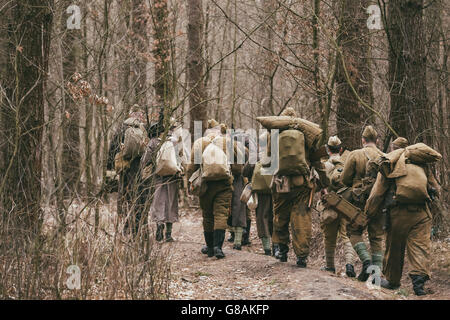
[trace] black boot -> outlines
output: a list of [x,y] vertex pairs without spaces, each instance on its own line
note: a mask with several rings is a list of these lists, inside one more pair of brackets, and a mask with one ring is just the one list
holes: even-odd
[[156,236],[156,241],[160,242],[161,241],[164,239],[164,224],[159,224],[157,225]]
[[165,236],[166,242],[173,242],[174,240],[171,235],[172,229],[172,223],[166,223],[166,231]]
[[394,285],[392,284],[387,280],[383,278],[381,278],[380,285],[381,287],[391,290],[395,290],[399,288],[401,286],[399,285]]
[[[204,236],[206,244],[207,245],[202,248],[202,253],[207,254],[208,257],[213,257],[214,255],[214,233],[212,232],[204,232]],[[206,250],[203,249],[205,248]]]
[[264,252],[265,255],[270,256],[272,255],[272,250],[270,249],[265,249]]
[[371,265],[371,261],[369,260],[367,260],[363,262],[363,266],[361,272],[358,276],[358,280],[362,282],[364,282],[368,280],[370,274],[367,271],[368,267]]
[[356,274],[354,270],[354,266],[351,264],[346,264],[346,275],[351,278],[356,277]]
[[428,276],[416,275],[410,275],[410,277],[412,281],[414,293],[418,296],[426,295],[427,294],[424,289],[424,284],[429,278]]
[[276,257],[275,256],[275,255],[278,250],[278,245],[273,243],[272,246],[272,256]]
[[328,267],[324,267],[320,269],[323,271],[327,271],[333,273],[334,275],[336,271],[335,268]]
[[214,255],[216,258],[221,259],[225,257],[225,256],[222,250],[222,246],[225,238],[225,230],[221,229],[217,230],[214,230],[214,237],[213,235],[214,241]]
[[289,248],[287,245],[283,244],[278,244],[275,254],[275,258],[279,259],[281,263],[282,262],[287,262],[287,256],[289,249]]
[[235,235],[233,231],[230,231],[230,237],[226,240],[229,242],[234,242]]
[[[298,256],[297,259],[297,263],[296,263],[298,267],[302,268],[306,268],[307,264],[307,257],[302,257]],[[329,269],[335,269],[333,268],[326,268]],[[333,274],[335,271],[336,270],[333,270]],[[329,271],[331,270],[326,270]]]
[[251,221],[252,220],[247,220],[247,225],[245,229],[244,230],[242,238],[242,246],[246,246],[251,245],[250,237]]
[[208,247],[209,246],[205,245],[201,248],[201,253],[203,254],[207,254],[208,252]]

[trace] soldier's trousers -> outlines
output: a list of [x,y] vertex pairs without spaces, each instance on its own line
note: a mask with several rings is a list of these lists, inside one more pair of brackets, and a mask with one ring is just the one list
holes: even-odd
[[[369,218],[367,227],[368,235],[370,246],[370,250],[372,255],[377,254],[377,255],[382,253],[382,245],[384,233],[383,229],[384,221],[384,217],[381,213],[377,215]],[[351,243],[354,248],[357,243],[364,242],[362,235],[365,229],[366,228],[354,228],[351,224],[347,224],[347,233]]]
[[265,237],[270,238],[273,232],[273,211],[272,194],[258,193],[258,206],[256,209],[256,221],[258,237],[261,238]]
[[407,251],[407,256],[409,263],[409,275],[415,275],[430,276],[430,261],[431,241],[430,237],[432,220],[430,212],[425,205],[402,205],[391,208],[390,215],[390,220],[391,226],[387,233],[386,246],[383,268],[383,272],[389,282],[394,285],[400,285],[400,281],[404,264],[405,250]]
[[290,240],[289,225],[291,226],[292,234],[292,242],[295,254],[299,257],[307,257],[309,254],[309,249],[312,231],[311,212],[307,206],[311,189],[305,186],[291,188],[291,192],[285,193],[279,193],[273,192],[273,200],[274,216],[272,242],[278,244],[283,244],[288,245]]
[[227,229],[227,220],[230,214],[231,201],[232,195],[232,188],[227,179],[222,181],[211,181],[205,182],[207,185],[206,191],[204,195],[200,196],[200,205],[203,215],[203,227],[205,232],[213,232],[214,230]]
[[342,239],[344,246],[345,264],[354,264],[355,257],[356,253],[347,235],[347,230],[346,226],[348,222],[346,219],[338,215],[338,218],[330,223],[326,224],[322,223],[321,226],[323,231],[324,237],[325,256],[326,256],[327,267],[334,268],[334,259],[336,246],[338,235]]

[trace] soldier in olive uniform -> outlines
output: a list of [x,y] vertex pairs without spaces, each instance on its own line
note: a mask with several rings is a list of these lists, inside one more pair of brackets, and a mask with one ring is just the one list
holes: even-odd
[[[207,248],[206,252],[209,257],[215,256],[216,258],[220,259],[225,257],[222,248],[225,236],[225,231],[227,227],[227,221],[229,216],[232,196],[232,177],[217,181],[205,181],[202,183],[206,184],[206,192],[200,196],[200,206],[202,210],[204,235]],[[191,154],[191,162],[187,168],[187,178],[188,180],[197,169],[199,169],[200,165],[194,163],[195,154],[194,145]],[[219,134],[224,135],[226,132],[226,126],[222,126]],[[201,151],[203,152],[207,145],[203,143]],[[216,121],[210,120],[209,123],[217,123]],[[216,133],[209,133],[212,135],[216,135]],[[226,146],[224,146],[225,150],[226,153]],[[202,248],[202,253],[205,251]]]
[[[272,189],[273,205],[273,212],[274,216],[272,241],[276,246],[276,250],[275,257],[282,262],[286,262],[289,249],[290,234],[289,229],[291,225],[292,235],[292,242],[295,253],[297,257],[297,267],[306,268],[312,230],[311,210],[309,206],[312,193],[316,190],[324,188],[328,185],[328,181],[324,164],[319,161],[310,164],[309,158],[309,154],[315,150],[308,150],[305,145],[308,164],[310,165],[311,171],[314,167],[319,175],[319,180],[315,181],[308,176],[303,175],[287,176],[287,182],[289,185],[289,192],[277,193],[276,183],[273,183]],[[281,115],[291,116],[295,117],[295,111],[291,108],[287,108]],[[274,181],[279,177],[275,176]]]
[[[366,281],[369,276],[366,269],[372,264],[377,265],[381,270],[383,257],[382,246],[383,237],[384,233],[383,228],[383,217],[381,212],[371,216],[368,222],[367,227],[369,237],[371,256],[362,237],[365,227],[358,227],[348,224],[347,229],[350,240],[363,265],[362,271],[357,278],[361,281]],[[376,147],[377,133],[372,126],[366,126],[362,135],[362,142],[363,148],[352,151],[348,156],[345,162],[342,174],[342,183],[351,188],[353,195],[358,194],[354,192],[363,186],[363,180],[366,175],[366,166],[369,160],[373,160],[384,154]],[[353,203],[363,210],[365,205],[364,200],[358,202],[353,198]]]
[[[346,272],[347,276],[352,277],[356,276],[353,265],[355,257],[355,252],[347,235],[347,230],[346,226],[348,222],[345,218],[338,214],[337,213],[337,218],[329,223],[322,222],[321,225],[324,235],[324,242],[326,262],[325,270],[335,273],[335,251],[338,234],[344,243],[344,250],[346,265]],[[340,140],[336,135],[329,138],[327,145],[329,152],[329,159],[324,163],[327,171],[327,175],[330,181],[328,192],[336,192],[343,187],[341,180],[341,175],[344,165],[345,156],[341,157],[342,149]],[[345,155],[348,155],[349,151],[345,151]]]
[[[383,273],[387,279],[381,279],[381,286],[388,289],[396,289],[400,287],[405,255],[406,250],[409,263],[409,275],[412,281],[414,291],[417,296],[425,295],[424,284],[430,277],[431,228],[432,226],[432,215],[427,202],[419,204],[403,204],[397,203],[390,208],[389,219],[389,227],[387,231],[386,246],[383,267]],[[429,167],[425,166],[425,170],[427,177],[428,191],[432,188],[438,191],[439,187]],[[405,138],[399,137],[392,144],[393,150],[408,147],[408,142]],[[369,215],[372,209],[369,198],[366,208]]]

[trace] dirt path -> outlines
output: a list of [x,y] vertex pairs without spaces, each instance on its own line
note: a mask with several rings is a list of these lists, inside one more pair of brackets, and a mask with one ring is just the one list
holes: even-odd
[[[327,272],[321,271],[314,265],[305,269],[296,268],[294,260],[290,258],[287,263],[282,263],[272,257],[265,256],[260,243],[257,238],[252,238],[252,247],[243,247],[242,251],[232,250],[230,243],[225,242],[224,247],[226,258],[222,260],[207,257],[199,252],[204,242],[202,230],[201,215],[194,210],[188,210],[174,226],[173,234],[176,242],[163,245],[172,246],[172,269],[173,283],[171,288],[172,298],[177,299],[341,299],[412,299],[418,298],[408,292],[408,288],[395,292],[383,289],[369,289],[365,284],[349,278],[342,274],[333,275]],[[447,283],[442,289],[448,296],[436,295],[426,296],[430,298],[449,298],[450,288]]]

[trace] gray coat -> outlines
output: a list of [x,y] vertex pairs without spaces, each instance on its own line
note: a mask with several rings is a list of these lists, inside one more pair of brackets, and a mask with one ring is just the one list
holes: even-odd
[[[178,221],[178,201],[179,175],[164,177],[153,175],[152,184],[154,192],[155,193],[147,195],[153,198],[151,200],[150,215],[155,223],[173,223]],[[141,168],[155,162],[155,154],[158,147],[161,142],[157,137],[150,140],[150,141],[141,163]],[[154,164],[152,168],[156,168]]]
[[247,208],[246,204],[240,201],[240,197],[245,187],[244,183],[244,179],[242,175],[234,175],[233,186],[233,190],[231,206],[231,227],[241,227],[245,228],[247,225]]
[[150,210],[150,214],[154,222],[158,223],[173,223],[178,221],[178,184],[179,180],[174,176],[164,177],[160,177],[155,175],[154,182],[155,191],[153,196],[153,200],[151,204]]

